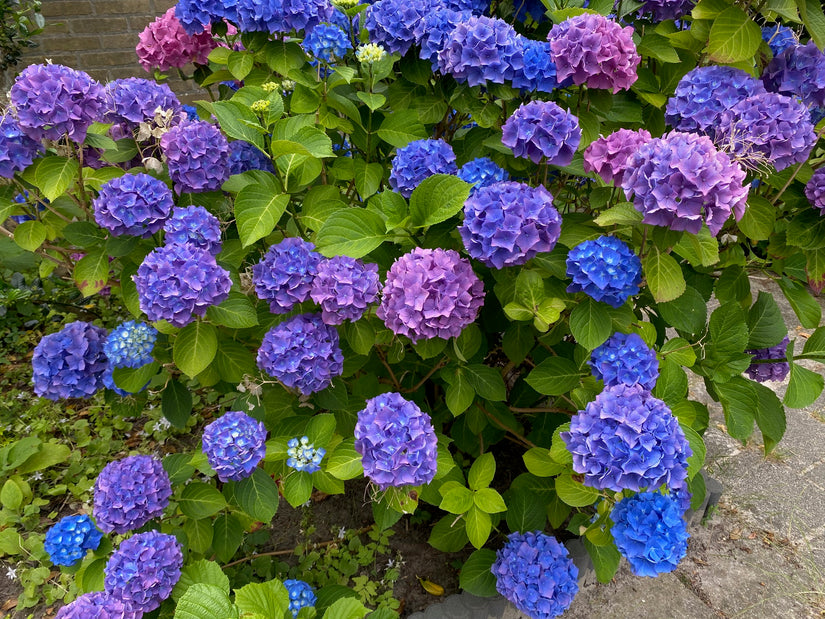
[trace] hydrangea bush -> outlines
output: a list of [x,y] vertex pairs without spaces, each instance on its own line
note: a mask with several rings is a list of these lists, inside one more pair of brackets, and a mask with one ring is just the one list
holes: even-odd
[[[429,543],[446,553],[474,547],[461,572],[461,586],[478,595],[502,594],[533,618],[558,616],[574,599],[577,573],[562,542],[581,534],[602,582],[610,581],[624,556],[638,575],[649,576],[674,569],[688,545],[683,512],[703,499],[702,465],[709,409],[688,394],[688,371],[698,376],[723,412],[730,436],[774,449],[785,431],[785,407],[805,407],[819,397],[823,378],[798,362],[825,358],[825,330],[815,297],[825,285],[825,53],[825,33],[809,2],[800,1],[802,24],[764,4],[696,7],[691,0],[617,4],[465,1],[181,0],[136,40],[137,60],[156,79],[99,83],[81,71],[58,65],[32,65],[19,74],[0,122],[0,231],[39,258],[40,276],[71,277],[84,297],[106,292],[121,318],[116,324],[76,322],[45,336],[32,353],[36,394],[67,403],[99,392],[140,405],[144,388],[160,394],[168,421],[185,428],[193,389],[215,390],[217,403],[192,453],[130,454],[106,466],[94,484],[93,528],[57,524],[48,541],[54,564],[80,563],[60,617],[196,616],[205,605],[219,616],[355,616],[368,611],[336,590],[314,591],[299,580],[229,581],[220,566],[249,560],[255,532],[271,524],[281,495],[296,509],[314,492],[343,493],[349,480],[366,477],[379,527],[389,527],[424,502],[436,517]],[[771,295],[750,290],[751,271],[775,281],[811,337],[793,340]],[[194,62],[193,79],[208,92],[185,108],[164,83],[168,69],[186,70]],[[788,380],[782,401],[764,383]]]

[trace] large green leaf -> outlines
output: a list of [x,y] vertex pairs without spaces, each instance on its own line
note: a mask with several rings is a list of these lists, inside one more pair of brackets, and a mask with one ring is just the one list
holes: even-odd
[[756,422],[763,436],[763,445],[766,456],[776,446],[784,435],[787,426],[785,410],[781,402],[773,390],[759,383],[753,383],[757,394],[758,404],[755,410]]
[[190,586],[178,601],[174,614],[174,619],[237,619],[238,615],[237,609],[232,603],[228,595],[221,587],[209,584],[198,583]]
[[354,447],[354,438],[343,441],[328,458],[326,470],[332,476],[342,480],[347,480],[352,479],[363,473],[362,459],[361,454],[356,451]]
[[257,115],[248,107],[236,101],[218,101],[212,104],[213,111],[222,129],[227,135],[236,139],[243,140],[263,149],[265,145],[263,135],[266,131],[261,126]]
[[368,163],[362,159],[355,159],[353,162],[354,180],[356,188],[362,201],[365,201],[371,196],[377,192],[380,187],[384,172],[383,166],[379,163]]
[[386,117],[383,121],[377,133],[380,138],[395,147],[402,148],[414,140],[423,139],[429,137],[425,127],[419,122],[417,113],[412,110],[400,110]]
[[[14,231],[14,240],[17,245],[23,249],[32,252],[38,249],[47,238],[47,229],[45,225],[38,221],[25,221],[17,225]],[[107,275],[108,273],[108,263],[107,265]],[[102,287],[105,286],[105,281]]]
[[238,505],[251,517],[266,524],[270,523],[276,512],[278,505],[278,485],[262,468],[256,468],[251,476],[234,484],[234,498]]
[[678,262],[669,254],[663,253],[657,247],[652,247],[650,251],[645,257],[642,262],[643,269],[649,289],[654,298],[658,302],[667,302],[679,298],[684,292],[686,288],[685,280]]
[[804,286],[785,277],[777,281],[783,293],[791,305],[798,318],[803,327],[811,329],[818,327],[821,319],[821,307]]
[[714,61],[720,63],[734,63],[752,58],[758,49],[761,42],[761,30],[745,11],[736,7],[730,7],[721,12],[714,21],[709,33],[708,48],[709,57]]
[[825,379],[821,373],[812,371],[794,362],[790,368],[790,379],[784,399],[785,405],[791,408],[803,408],[813,403],[819,396],[822,392]]
[[788,333],[781,312],[772,295],[760,290],[756,301],[749,311],[748,316],[748,328],[750,333],[747,345],[749,349],[759,349],[771,347],[779,344]]
[[228,594],[230,590],[229,579],[224,573],[219,565],[213,561],[202,559],[197,561],[187,563],[182,569],[180,578],[174,588],[171,595],[172,599],[176,601],[180,599],[189,587],[197,583],[215,585]]
[[410,212],[413,226],[418,227],[429,226],[446,220],[458,213],[463,207],[469,195],[471,185],[453,175],[438,174],[425,179],[413,190],[410,200]]
[[[212,527],[213,531],[212,546],[216,556],[220,561],[225,562],[230,561],[237,551],[243,540],[243,527],[238,517],[233,514],[221,514],[216,517]],[[209,522],[207,519],[201,522]]]
[[489,486],[495,476],[496,466],[495,458],[491,452],[486,452],[478,457],[472,465],[468,474],[468,484],[471,490],[478,490]]
[[543,529],[547,518],[545,505],[541,498],[523,489],[518,489],[510,493],[507,501],[508,507],[506,517],[507,526],[512,531],[525,532]]
[[560,499],[566,504],[572,507],[584,507],[592,504],[599,498],[599,493],[597,489],[587,486],[573,479],[570,474],[564,474],[557,477],[555,481],[555,489]]
[[758,396],[752,381],[737,376],[726,382],[715,385],[723,410],[728,433],[733,437],[744,442],[752,433],[755,417],[755,410],[758,405]]
[[707,303],[700,293],[693,287],[688,286],[683,294],[673,301],[658,304],[659,311],[662,317],[668,324],[681,331],[696,335],[704,329],[707,319]]
[[568,392],[580,384],[582,375],[578,368],[572,360],[561,357],[548,357],[533,369],[527,377],[526,382],[534,389],[543,395],[561,395]]
[[51,201],[55,200],[67,190],[79,177],[79,171],[78,162],[72,158],[53,156],[47,156],[36,165],[33,182],[41,191],[45,198]]
[[282,618],[289,607],[290,599],[286,587],[280,582],[276,580],[272,580],[262,583],[250,583],[235,591],[235,602],[240,611],[244,616],[251,615],[257,618]]
[[362,258],[381,245],[387,238],[384,221],[377,213],[364,209],[353,208],[332,213],[326,220],[317,234],[315,240],[319,252],[328,257],[343,255],[355,258]]
[[463,564],[459,578],[459,582],[462,589],[474,595],[482,597],[491,597],[496,595],[496,579],[490,569],[495,561],[496,555],[494,551],[487,549],[481,549],[473,552]]
[[181,329],[175,340],[173,350],[173,359],[178,368],[188,376],[193,377],[199,374],[209,366],[215,357],[218,344],[216,328],[212,324],[196,321]]
[[610,582],[617,571],[620,564],[621,556],[618,550],[614,544],[610,544],[605,546],[597,546],[588,539],[584,537],[583,542],[585,547],[592,560],[597,579],[601,583],[606,584]]
[[750,238],[754,240],[767,240],[773,231],[776,218],[776,209],[766,198],[756,195],[751,195],[748,199],[748,206],[743,217],[739,222],[739,228],[743,232]]
[[84,296],[90,296],[98,292],[104,288],[108,281],[110,268],[109,263],[109,257],[105,250],[96,250],[90,252],[76,263],[73,273],[73,278],[77,287]]
[[481,398],[492,401],[503,401],[507,398],[506,386],[499,370],[482,364],[474,364],[463,367],[464,374],[471,387]]
[[604,343],[609,337],[612,331],[612,320],[606,305],[587,297],[584,301],[575,306],[570,315],[570,330],[576,341],[588,350],[592,350]]
[[492,526],[492,521],[490,515],[482,511],[474,505],[464,514],[465,525],[465,529],[470,542],[475,548],[480,548],[488,541]]
[[289,202],[289,195],[273,193],[272,188],[262,184],[249,184],[242,188],[236,198],[234,208],[238,233],[244,247],[248,246],[271,233],[286,209]]
[[253,304],[249,297],[241,293],[235,292],[230,292],[229,297],[218,305],[207,308],[207,316],[213,323],[235,329],[248,328],[258,325],[257,313]]
[[797,4],[804,24],[808,32],[820,50],[825,49],[825,14],[820,0],[797,0]]
[[130,393],[137,393],[143,390],[149,382],[157,373],[160,367],[157,362],[152,362],[137,368],[115,368],[112,375],[115,385],[121,389]]
[[221,492],[212,486],[202,482],[194,481],[187,485],[184,489],[178,502],[181,512],[189,518],[196,520],[206,518],[215,514],[226,506],[226,502]]

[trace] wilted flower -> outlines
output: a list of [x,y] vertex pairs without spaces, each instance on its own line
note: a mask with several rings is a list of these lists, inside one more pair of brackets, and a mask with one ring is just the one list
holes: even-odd
[[98,476],[94,486],[94,514],[96,523],[101,530],[107,533],[114,532],[120,534],[139,528],[154,518],[160,517],[167,506],[172,492],[170,480],[160,461],[145,454],[127,457],[107,464]]
[[289,609],[294,617],[296,618],[301,608],[308,606],[315,606],[317,598],[313,589],[309,584],[303,581],[294,579],[287,579],[282,582],[287,590],[289,597]]
[[10,113],[0,117],[0,177],[9,179],[13,178],[15,172],[23,172],[43,150],[42,143],[27,136]]
[[174,205],[172,193],[165,183],[147,174],[138,173],[126,175],[112,179],[101,186],[98,197],[93,200],[95,221],[102,227],[110,231],[113,236],[127,235],[148,238],[161,229],[172,212]]
[[480,157],[472,160],[462,166],[456,175],[466,182],[474,185],[469,192],[471,196],[479,189],[509,179],[509,174],[488,157]]
[[327,324],[342,324],[346,319],[354,322],[360,319],[366,311],[367,307],[377,300],[379,283],[378,268],[376,264],[365,264],[360,260],[344,256],[336,256],[330,259],[323,260],[318,264],[317,273],[313,280],[310,294],[313,300],[321,307],[323,320]]
[[502,143],[512,149],[513,153],[516,157],[528,158],[534,163],[539,163],[544,156],[549,164],[565,167],[570,164],[581,139],[581,131],[576,117],[553,102],[545,101],[532,101],[520,106],[508,119],[502,128]]
[[136,52],[140,63],[147,72],[157,69],[164,71],[174,68],[182,68],[189,63],[206,64],[210,52],[218,45],[213,38],[209,27],[197,34],[188,34],[175,15],[175,7],[172,7],[146,27],[140,34]]
[[314,279],[323,256],[314,251],[314,245],[296,237],[289,237],[270,247],[263,259],[252,267],[252,278],[258,298],[270,302],[270,308],[273,313],[280,314],[290,311],[295,305],[309,299]]
[[321,470],[320,463],[327,451],[323,448],[315,448],[314,443],[310,443],[307,436],[304,436],[299,439],[295,438],[290,439],[287,444],[287,452],[288,458],[286,462],[287,466],[300,472],[313,473]]
[[767,90],[793,97],[801,97],[804,104],[809,108],[820,108],[825,107],[825,52],[821,51],[812,40],[805,45],[793,45],[772,59],[763,72],[762,80]]
[[573,281],[567,288],[567,292],[583,292],[595,300],[603,302],[615,307],[623,305],[629,297],[638,294],[642,279],[641,274],[641,262],[637,255],[624,243],[615,237],[603,236],[582,242],[570,251],[566,262],[568,275]]
[[821,216],[825,211],[825,166],[817,169],[812,175],[805,187],[805,194],[809,201],[812,207],[819,209]]
[[768,381],[781,381],[785,379],[790,371],[790,366],[786,359],[787,355],[787,349],[789,342],[789,337],[785,336],[781,342],[774,346],[762,349],[754,349],[744,351],[748,354],[752,355],[754,361],[775,360],[781,360],[771,363],[752,363],[746,370],[747,375],[752,379],[761,383]]
[[651,134],[646,130],[642,129],[634,131],[622,128],[607,136],[600,137],[589,145],[584,152],[584,171],[589,172],[596,172],[605,183],[613,183],[617,186],[621,186],[627,165],[628,158],[638,150],[640,146],[651,139]]
[[438,56],[438,65],[442,73],[451,75],[459,82],[465,82],[470,86],[483,85],[488,82],[503,83],[508,80],[512,80],[516,70],[521,69],[523,65],[523,41],[510,24],[500,19],[482,16],[471,18],[460,24],[445,37],[443,47]]
[[158,332],[155,328],[145,323],[131,320],[119,324],[108,336],[104,344],[104,353],[114,367],[139,368],[153,361],[152,353],[157,337]]
[[652,390],[659,375],[659,366],[655,351],[649,348],[638,334],[614,333],[606,342],[594,350],[588,363],[595,377],[603,381],[608,387],[620,384],[628,385],[639,384],[647,390]]
[[204,121],[182,122],[171,129],[161,137],[161,148],[166,158],[170,176],[178,193],[209,191],[219,189],[229,176],[228,160],[229,146],[225,136],[214,126]]
[[215,470],[219,479],[224,482],[241,480],[250,477],[266,453],[266,430],[265,425],[242,412],[229,411],[205,427],[202,435],[203,450],[211,467]]
[[62,518],[47,531],[44,542],[44,547],[52,563],[56,565],[73,566],[82,560],[86,555],[88,550],[97,550],[103,535],[96,527],[88,515],[75,515]]
[[167,245],[174,244],[189,244],[204,250],[215,256],[219,254],[222,248],[220,221],[202,206],[175,207],[171,216],[164,224],[164,240]]
[[451,146],[441,139],[422,139],[411,142],[404,147],[397,150],[392,162],[392,166],[389,178],[390,186],[406,198],[410,197],[414,189],[425,179],[436,174],[456,174],[455,155]]
[[71,603],[59,609],[54,619],[140,619],[143,613],[132,609],[115,595],[102,591],[94,591],[80,596]]
[[106,122],[123,123],[134,129],[140,123],[154,118],[156,109],[169,110],[176,112],[181,110],[181,104],[167,84],[160,84],[150,80],[131,77],[132,78],[117,79],[110,82],[105,87],[107,97]]
[[44,336],[34,349],[32,361],[34,389],[37,395],[52,400],[71,398],[88,398],[102,387],[102,377],[109,363],[103,349],[107,333],[104,329],[79,320],[68,324],[56,333]]

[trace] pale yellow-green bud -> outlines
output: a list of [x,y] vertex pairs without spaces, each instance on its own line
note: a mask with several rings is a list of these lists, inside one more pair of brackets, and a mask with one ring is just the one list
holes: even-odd
[[286,92],[294,90],[296,83],[292,80],[288,79],[284,79],[281,83],[281,86],[284,92]]
[[270,93],[279,90],[281,86],[280,83],[272,81],[268,81],[262,84],[262,89],[266,92]]
[[346,9],[356,6],[359,2],[359,0],[332,0],[333,5]]
[[368,43],[357,48],[356,57],[360,62],[371,63],[377,62],[381,60],[386,56],[386,52],[383,46],[373,43]]
[[251,108],[254,112],[260,113],[264,112],[268,110],[271,104],[269,100],[258,100],[252,103]]

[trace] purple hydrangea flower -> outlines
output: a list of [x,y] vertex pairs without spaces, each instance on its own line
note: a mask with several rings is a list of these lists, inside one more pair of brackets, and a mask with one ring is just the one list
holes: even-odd
[[485,294],[482,281],[475,275],[468,260],[462,258],[453,250],[416,248],[395,261],[388,272],[382,294],[382,301],[376,313],[388,328],[396,334],[407,336],[414,342],[435,337],[446,339],[458,336],[465,327],[474,322],[483,303]]
[[553,537],[538,531],[521,533],[517,532],[509,534],[507,543],[497,552],[491,571],[496,578],[496,590],[528,617],[543,619],[559,616],[569,607],[578,590],[578,570],[570,557],[566,548]]
[[152,354],[158,333],[155,328],[145,323],[131,320],[119,324],[108,336],[104,344],[104,353],[114,367],[139,368],[154,361]]
[[55,64],[28,65],[16,78],[9,95],[21,129],[31,138],[37,140],[44,138],[56,140],[67,134],[73,142],[82,143],[85,139],[88,127],[94,122],[102,120],[105,109],[106,98],[104,88],[84,72]]
[[300,472],[302,471],[310,474],[321,470],[320,463],[327,451],[323,448],[315,448],[314,443],[310,443],[307,436],[304,436],[299,439],[297,437],[289,440],[287,444],[287,453],[288,457],[286,463],[288,467]]
[[674,94],[668,101],[666,108],[666,122],[679,131],[708,133],[717,126],[723,113],[744,99],[765,92],[764,85],[743,70],[727,66],[713,65],[694,68],[679,81]]
[[76,321],[66,325],[59,332],[44,336],[34,349],[32,361],[34,389],[37,395],[52,400],[72,398],[88,398],[102,387],[102,377],[108,365],[108,361],[104,353],[104,342],[107,336],[107,330],[82,321]]
[[187,34],[194,35],[202,32],[206,29],[209,29],[212,23],[221,21],[227,14],[225,0],[178,0],[174,10],[175,16],[182,26]]
[[639,384],[647,390],[652,390],[659,375],[659,366],[655,351],[649,348],[638,334],[614,333],[606,342],[594,350],[588,363],[594,376],[605,383],[608,387],[620,384],[628,385]]
[[619,492],[625,489],[639,491],[644,488],[654,489],[664,484],[670,487],[678,487],[687,477],[687,459],[692,453],[681,427],[666,404],[653,396],[639,384],[631,385],[618,384],[608,387],[572,419],[569,431],[560,434],[573,458],[573,469],[584,476],[584,484],[599,489],[608,489]]
[[783,340],[778,344],[774,346],[762,349],[754,349],[744,351],[752,356],[754,360],[764,360],[779,359],[783,360],[773,363],[752,363],[746,370],[747,375],[752,379],[760,383],[768,381],[781,381],[785,379],[790,371],[789,363],[786,361],[787,349],[789,342],[789,337],[785,336]]
[[122,543],[110,558],[104,570],[104,584],[106,592],[116,596],[134,610],[147,613],[159,607],[162,602],[169,597],[176,583],[180,579],[183,557],[180,545],[174,536],[160,533],[155,530],[137,534]]
[[425,179],[436,174],[457,174],[457,168],[455,161],[456,157],[451,146],[441,139],[422,139],[411,142],[405,147],[398,149],[393,160],[389,181],[392,188],[408,199],[416,187]]
[[442,73],[451,75],[459,82],[465,82],[470,86],[483,85],[488,82],[500,84],[513,79],[516,71],[523,67],[523,40],[507,22],[499,19],[481,16],[471,18],[460,24],[444,38],[443,47],[438,56],[438,65]]
[[335,6],[328,0],[283,0],[283,9],[284,32],[297,31],[303,30],[309,32],[322,23],[331,21],[336,12]]
[[15,172],[23,172],[43,150],[42,143],[27,136],[10,113],[0,117],[0,177],[9,179],[13,178]]
[[217,265],[215,258],[207,251],[189,244],[175,244],[155,249],[147,255],[133,278],[137,288],[141,310],[153,321],[164,319],[179,328],[191,323],[195,315],[204,316],[208,307],[219,304],[227,299],[232,284],[229,272]]
[[488,157],[482,157],[471,160],[467,163],[458,171],[457,176],[466,182],[474,185],[470,191],[470,196],[482,187],[486,187],[499,182],[509,180],[509,175],[506,170],[502,169]]
[[621,90],[627,90],[637,79],[637,68],[641,59],[632,40],[633,28],[629,26],[623,28],[617,23],[601,15],[588,13],[572,17],[554,26],[548,35],[559,82],[571,77],[576,85],[586,84],[589,88],[600,89],[610,89],[615,93]]
[[312,587],[307,583],[303,581],[294,579],[288,579],[283,581],[283,583],[287,590],[289,597],[289,610],[296,619],[301,608],[309,606],[310,607],[315,605],[317,601],[317,597]]
[[649,14],[654,22],[659,22],[671,19],[678,19],[690,13],[696,2],[695,0],[644,0],[643,6],[639,10],[639,15]]
[[638,576],[655,577],[660,574],[673,571],[687,552],[687,541],[689,537],[684,519],[677,503],[672,497],[653,492],[645,492],[621,499],[613,509],[610,516],[614,523],[611,529],[612,536],[620,552],[629,562],[633,573]]
[[762,38],[769,46],[774,57],[778,56],[787,49],[798,44],[799,42],[797,37],[793,30],[779,24],[773,24],[773,25],[762,27]]
[[780,54],[772,59],[763,72],[762,79],[766,90],[794,97],[801,97],[805,105],[810,108],[818,108],[825,107],[825,52],[820,50],[812,40],[805,45],[797,45],[790,47]]
[[627,165],[628,158],[638,150],[640,146],[651,139],[651,135],[648,131],[641,129],[635,131],[623,128],[605,137],[600,137],[589,145],[584,152],[584,171],[589,172],[596,172],[605,183],[614,183],[617,188],[621,186]]
[[385,393],[366,401],[365,409],[359,411],[355,431],[355,449],[361,455],[365,475],[382,490],[392,487],[424,485],[433,480],[437,467],[437,439],[429,415],[422,411],[414,402],[407,400],[397,393]]
[[97,529],[89,516],[84,514],[64,517],[56,523],[47,531],[44,542],[44,547],[54,565],[72,566],[80,562],[86,555],[88,550],[97,550],[103,534]]
[[229,150],[228,163],[230,175],[240,174],[247,171],[254,170],[262,170],[274,173],[274,167],[270,158],[255,146],[247,142],[241,140],[237,140],[229,143]]
[[304,39],[302,45],[305,51],[313,55],[314,57],[327,63],[332,63],[335,59],[339,59],[344,57],[348,51],[352,50],[352,45],[347,34],[339,26],[324,24],[320,24],[314,28]]
[[343,371],[343,356],[339,343],[339,337],[335,328],[324,323],[320,314],[300,314],[278,324],[265,334],[257,356],[258,367],[287,386],[296,388],[305,396],[322,390],[329,386],[333,378],[341,375]]
[[313,281],[310,296],[321,307],[323,320],[327,324],[336,325],[348,320],[354,322],[360,319],[366,311],[367,307],[377,300],[379,284],[378,267],[374,264],[365,264],[360,260],[344,256],[336,256],[330,259],[323,260],[318,264],[317,273]]
[[219,479],[224,482],[237,481],[250,477],[266,453],[265,443],[267,431],[263,424],[242,412],[229,411],[205,427],[202,438],[204,452],[210,465],[216,472]]
[[165,183],[147,174],[129,174],[110,180],[101,186],[98,197],[93,200],[95,220],[102,227],[108,230],[115,236],[127,235],[148,238],[161,229],[172,212],[174,205],[172,193]]
[[548,163],[562,167],[570,164],[581,139],[581,130],[576,117],[553,102],[536,100],[521,105],[508,119],[502,128],[502,143],[512,149],[513,153],[516,157],[528,158],[534,163],[539,163],[544,156]]
[[310,297],[312,286],[322,256],[314,251],[314,245],[299,238],[290,237],[270,247],[263,259],[252,267],[252,279],[258,298],[270,302],[270,310],[276,314],[288,313],[295,305],[304,301]]
[[601,236],[596,239],[584,241],[571,250],[566,261],[568,277],[572,278],[572,283],[567,287],[567,292],[583,292],[595,300],[606,303],[616,308],[624,304],[628,298],[637,294],[642,281],[640,259],[627,245],[617,238],[609,236]]
[[643,144],[628,160],[622,185],[628,199],[632,199],[636,209],[644,214],[643,222],[676,230],[685,230],[694,234],[699,232],[703,222],[707,224],[712,235],[717,235],[732,213],[738,221],[744,215],[749,187],[744,185],[745,173],[726,153],[718,151],[708,137],[688,133],[672,132]]
[[181,193],[218,190],[229,177],[228,157],[229,147],[227,140],[217,128],[209,123],[201,121],[183,122],[167,131],[161,138],[161,148],[166,158],[170,177],[174,181],[176,192]]
[[817,169],[806,184],[805,189],[805,194],[809,201],[812,207],[819,209],[821,215],[825,213],[825,166]]
[[369,34],[369,42],[382,45],[390,53],[398,53],[403,56],[417,39],[414,32],[416,26],[425,15],[436,7],[438,3],[431,0],[424,0],[417,2],[411,2],[404,0],[376,0],[367,10],[364,24]]
[[154,118],[156,108],[178,112],[182,109],[179,101],[167,84],[160,84],[150,80],[133,77],[115,80],[106,84],[107,104],[106,122],[123,123],[131,128],[135,128],[140,123]]
[[175,207],[171,217],[164,224],[164,239],[166,244],[189,244],[204,250],[216,257],[222,249],[220,221],[202,206],[190,206],[188,207]]
[[159,518],[168,505],[172,491],[169,476],[163,468],[161,461],[146,455],[136,455],[108,463],[98,476],[94,486],[94,514],[98,527],[106,533],[114,532],[120,534],[139,528],[154,518]]
[[479,189],[465,202],[463,223],[459,230],[465,247],[470,256],[481,261],[489,267],[498,269],[523,264],[539,253],[552,251],[559,237],[561,229],[561,217],[552,204],[553,196],[542,186],[534,188],[521,183],[504,181]]
[[552,56],[552,52],[550,43],[522,38],[523,54],[523,62],[521,67],[515,70],[512,79],[512,86],[528,91],[551,92],[559,85],[557,81],[557,71]]
[[438,57],[450,33],[460,24],[465,22],[471,18],[473,14],[468,10],[460,11],[447,8],[443,6],[437,6],[432,10],[427,11],[414,27],[414,37],[420,47],[420,58],[430,61],[434,72],[438,69]]
[[79,596],[71,603],[59,609],[55,619],[140,619],[142,612],[133,610],[116,596],[102,591],[96,591]]

